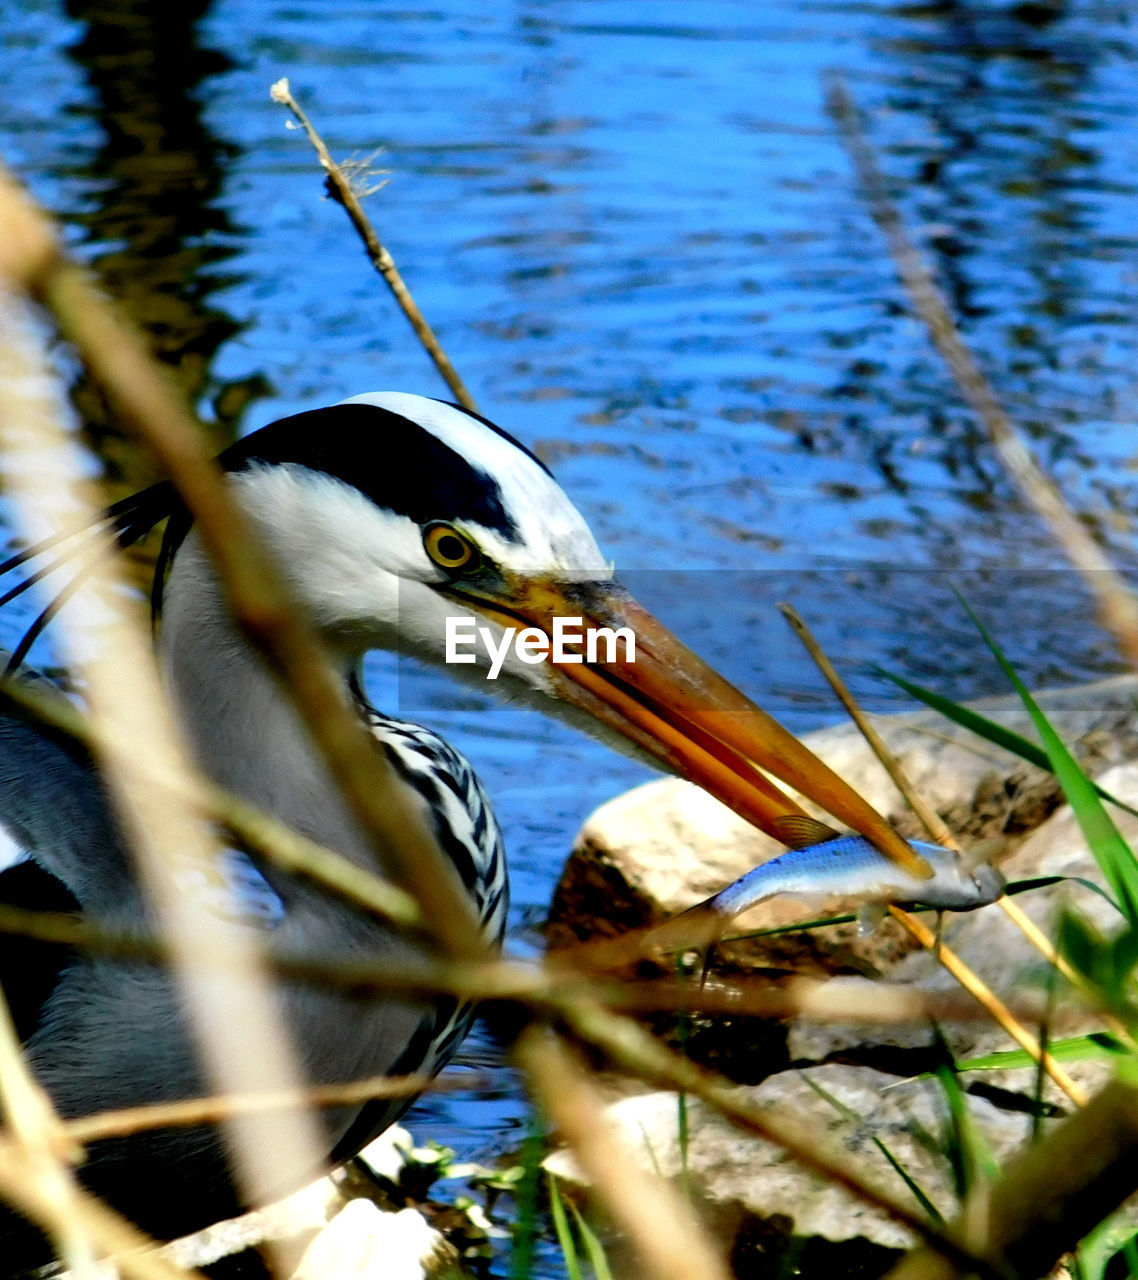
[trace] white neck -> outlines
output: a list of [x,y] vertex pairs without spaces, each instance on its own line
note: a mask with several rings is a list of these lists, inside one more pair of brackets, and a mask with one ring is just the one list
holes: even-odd
[[296,714],[259,657],[234,626],[195,533],[191,532],[175,557],[165,592],[159,650],[168,686],[181,721],[202,770],[216,782],[300,832],[374,869],[376,861],[324,764],[318,759]]
[[[160,652],[169,688],[202,769],[214,780],[290,826],[375,872],[376,856],[348,812],[327,770],[316,756],[291,706],[230,619],[213,573],[192,531],[175,557],[165,595]],[[302,984],[284,986],[281,1006],[306,1075],[316,1081],[392,1073],[402,1051],[421,1027],[425,1009],[417,1004],[354,1000]],[[286,907],[273,936],[279,950],[383,962],[387,956],[402,964],[420,955],[413,945],[386,928],[382,922],[297,879],[278,874],[262,861],[258,866]]]

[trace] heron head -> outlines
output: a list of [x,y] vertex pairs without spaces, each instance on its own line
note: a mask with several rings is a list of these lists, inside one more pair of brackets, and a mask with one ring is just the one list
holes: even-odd
[[701,785],[785,844],[808,844],[833,833],[811,819],[766,776],[779,777],[919,874],[919,861],[879,815],[798,741],[682,644],[618,585],[586,522],[541,461],[515,439],[480,417],[455,406],[410,394],[383,392],[281,420],[236,443],[221,458],[315,623],[350,661],[372,647],[394,649],[446,665],[455,676],[535,704]]

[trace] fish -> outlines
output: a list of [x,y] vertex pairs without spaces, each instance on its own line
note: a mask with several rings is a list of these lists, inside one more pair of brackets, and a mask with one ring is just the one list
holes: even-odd
[[921,841],[907,841],[916,857],[923,859],[933,873],[927,878],[918,877],[892,861],[861,835],[846,834],[804,847],[794,848],[757,866],[725,888],[655,929],[649,939],[654,947],[666,950],[704,947],[718,942],[729,919],[774,896],[785,895],[807,900],[840,896],[860,900],[859,931],[870,932],[888,905],[906,906],[923,905],[939,911],[970,911],[996,901],[1003,893],[1006,879],[986,861],[973,864],[943,846]]

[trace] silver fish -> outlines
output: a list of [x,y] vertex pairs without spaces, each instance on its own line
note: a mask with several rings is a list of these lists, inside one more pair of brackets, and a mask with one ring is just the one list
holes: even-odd
[[652,932],[652,944],[666,948],[704,946],[717,940],[729,919],[769,898],[784,894],[806,900],[839,896],[858,899],[862,905],[860,922],[863,933],[873,926],[873,912],[891,904],[906,906],[921,904],[938,910],[969,911],[993,902],[1002,895],[1006,879],[988,863],[969,864],[945,847],[921,841],[909,841],[911,849],[925,859],[934,874],[928,878],[918,878],[888,859],[865,838],[851,833],[802,848],[792,849],[756,867],[730,885]]

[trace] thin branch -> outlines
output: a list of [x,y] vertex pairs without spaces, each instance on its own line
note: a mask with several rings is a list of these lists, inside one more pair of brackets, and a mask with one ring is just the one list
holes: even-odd
[[604,1210],[629,1238],[641,1264],[636,1274],[647,1280],[730,1280],[724,1259],[673,1183],[643,1170],[614,1131],[597,1090],[560,1040],[544,1028],[533,1027],[524,1032],[515,1049],[515,1059],[527,1074],[536,1100],[570,1148]]
[[[868,718],[802,618],[790,604],[780,603],[779,608],[904,798],[934,839],[959,853],[959,846],[946,824],[909,782],[896,758]],[[967,964],[953,952],[930,930],[909,913],[894,907],[890,911],[908,932],[935,955],[938,960],[984,1007],[1006,1032],[1044,1068],[1057,1086],[1077,1105],[1085,1105],[1086,1095],[1065,1070]],[[1026,937],[1065,975],[1074,972],[1061,958],[1053,945],[1017,906],[1008,909],[1009,898],[1003,894],[999,901],[1011,919],[1022,927]]]
[[[413,999],[450,995],[462,1000],[512,1004],[529,1016],[557,1019],[580,999],[599,1004],[615,1013],[648,1014],[684,1008],[690,1011],[782,1019],[796,1017],[822,1022],[909,1023],[933,1018],[943,1021],[970,1021],[981,1015],[974,1003],[955,992],[923,992],[909,986],[896,987],[866,982],[856,986],[799,976],[775,988],[760,980],[699,986],[669,978],[631,983],[618,977],[606,979],[559,966],[550,970],[517,961],[470,962],[423,959],[401,964],[391,961],[357,960],[269,949],[264,958],[280,979],[342,990],[362,1000],[375,995],[395,995]],[[166,947],[156,938],[94,924],[64,913],[30,911],[0,904],[0,934],[9,933],[125,959],[165,964]],[[225,972],[217,958],[197,960],[209,973]],[[1039,999],[1032,994],[1023,1009],[1036,1013]]]
[[[270,95],[273,101],[287,107],[299,123],[316,151],[327,177],[326,184],[330,195],[344,208],[361,239],[370,262],[385,280],[419,340],[458,402],[469,410],[477,412],[476,402],[464,384],[414,300],[388,250],[382,243],[361,205],[360,198],[344,167],[334,160],[322,138],[290,91],[288,79],[280,79],[270,87]],[[365,195],[373,193],[379,187],[372,187]]]
[[268,1112],[279,1113],[301,1108],[328,1108],[356,1105],[377,1099],[415,1097],[427,1091],[448,1092],[489,1087],[489,1081],[483,1076],[432,1077],[420,1075],[369,1077],[341,1084],[317,1085],[280,1092],[237,1095],[220,1095],[124,1108],[61,1122],[59,1131],[74,1142],[86,1145],[96,1141],[161,1128],[214,1124],[241,1114]]

